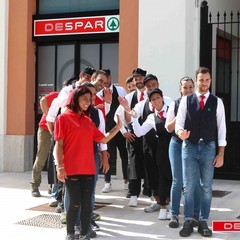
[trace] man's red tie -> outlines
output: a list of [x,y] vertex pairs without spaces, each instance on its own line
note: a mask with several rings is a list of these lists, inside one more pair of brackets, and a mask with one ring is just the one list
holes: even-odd
[[163,114],[164,114],[164,113],[163,109],[162,111],[158,112],[158,114],[161,120],[165,120],[166,119]]
[[144,92],[141,92],[140,97],[140,101],[144,100]]
[[204,107],[204,101],[205,97],[206,96],[202,95],[200,97],[200,103],[199,101],[200,107],[202,110]]

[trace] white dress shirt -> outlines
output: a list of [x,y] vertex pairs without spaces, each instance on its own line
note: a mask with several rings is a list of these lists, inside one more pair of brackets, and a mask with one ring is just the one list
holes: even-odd
[[[156,109],[155,112],[148,115],[148,116],[145,122],[140,126],[139,121],[138,123],[138,118],[133,118],[132,116],[133,127],[135,135],[138,137],[145,135],[148,132],[153,128],[155,131],[156,129],[155,116],[159,115],[158,114],[158,112]],[[168,107],[165,103],[161,110],[162,111],[164,111],[163,115],[166,119],[167,113],[167,109]]]
[[[221,99],[217,97],[217,104],[216,115],[217,121],[218,141],[218,146],[226,146],[227,142],[226,141],[226,128],[225,115],[225,111],[223,103]],[[179,106],[176,121],[175,129],[176,135],[179,130],[184,130],[185,128],[185,124],[187,109],[187,96],[183,96]],[[204,103],[205,104],[210,94],[209,90],[204,96],[205,96]],[[198,99],[199,99],[201,94],[197,91],[195,93]]]
[[[137,115],[137,118],[142,117],[143,112],[145,104],[147,99],[144,99],[144,100],[140,102],[135,105],[134,109]],[[170,98],[166,96],[163,96],[164,105],[169,106],[171,104],[173,100]],[[149,108],[152,112],[153,107],[152,109],[152,105],[150,101],[149,102]]]

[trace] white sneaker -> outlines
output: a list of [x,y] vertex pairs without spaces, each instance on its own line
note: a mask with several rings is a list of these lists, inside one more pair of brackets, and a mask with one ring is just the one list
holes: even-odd
[[56,199],[52,199],[49,203],[49,206],[52,207],[57,207],[58,205],[58,201]]
[[124,183],[123,185],[123,189],[126,190],[128,190],[128,183]]
[[144,208],[144,212],[151,213],[157,211],[161,210],[160,209],[160,205],[156,202],[152,202],[151,205]]
[[111,183],[105,183],[104,187],[102,189],[102,193],[109,193],[112,189]]
[[130,200],[128,205],[131,207],[136,207],[137,206],[137,202],[138,200],[137,196],[132,196],[131,195]]
[[167,213],[166,219],[170,220],[172,216],[172,214],[170,210],[168,210]]
[[158,217],[159,220],[166,220],[167,218],[167,209],[160,209]]

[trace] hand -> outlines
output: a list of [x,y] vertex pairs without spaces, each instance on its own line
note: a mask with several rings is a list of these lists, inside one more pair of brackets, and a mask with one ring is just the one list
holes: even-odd
[[219,168],[223,166],[224,160],[224,156],[222,155],[217,155],[215,158],[214,163],[213,161],[213,166],[217,168]]
[[137,114],[135,110],[133,108],[129,113],[133,118],[137,118]]
[[178,137],[182,140],[183,140],[187,139],[190,135],[190,131],[184,130],[179,130],[178,133]]
[[126,138],[126,140],[130,142],[134,142],[136,137],[135,134],[134,134],[130,132],[127,132],[122,135]]
[[104,104],[99,104],[94,107],[98,109],[105,107],[104,106]]
[[126,98],[124,97],[119,96],[118,99],[120,105],[124,108],[126,112],[130,112],[131,110],[129,106],[129,104]]
[[57,176],[58,180],[64,183],[65,183],[65,181],[67,178],[66,173],[64,168],[60,168],[62,169],[57,169]]
[[105,102],[110,104],[112,101],[112,91],[108,88],[106,88],[102,91],[104,92],[103,97],[102,97]]
[[102,171],[104,174],[108,172],[110,168],[109,161],[110,154],[105,150],[106,151],[101,151],[101,157],[100,164],[100,168],[102,168]]

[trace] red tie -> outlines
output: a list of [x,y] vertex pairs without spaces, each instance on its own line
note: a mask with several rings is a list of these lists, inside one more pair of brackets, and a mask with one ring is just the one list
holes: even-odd
[[161,120],[165,120],[165,118],[163,114],[164,114],[164,113],[163,109],[162,111],[158,112],[158,114]]
[[144,92],[141,92],[140,97],[140,101],[144,100]]
[[206,96],[202,95],[200,97],[200,103],[199,101],[200,107],[202,110],[204,107],[204,101],[205,97]]

